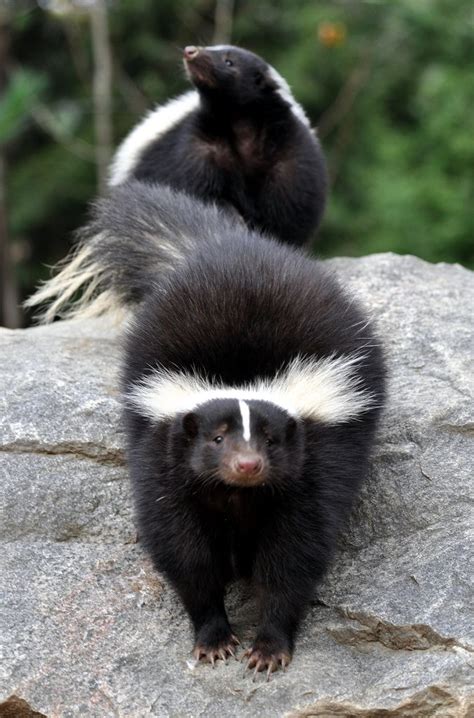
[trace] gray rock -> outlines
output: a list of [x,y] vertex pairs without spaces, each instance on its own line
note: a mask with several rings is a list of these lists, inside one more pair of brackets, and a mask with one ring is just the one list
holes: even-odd
[[[327,262],[373,313],[386,347],[390,373],[390,394],[372,470],[344,537],[337,560],[303,626],[294,659],[287,673],[253,683],[235,661],[215,668],[188,665],[192,637],[189,623],[173,591],[152,568],[136,541],[124,456],[118,390],[119,332],[104,321],[68,322],[16,332],[0,329],[0,463],[3,516],[0,524],[3,604],[0,629],[3,651],[0,700],[15,695],[46,716],[136,717],[149,716],[355,716],[434,716],[449,718],[474,716],[472,584],[472,434],[472,340],[473,274],[459,266],[431,265],[414,258],[386,254],[354,260],[340,259]],[[256,620],[255,605],[246,587],[237,586],[228,593],[229,614],[245,644],[251,639]]]

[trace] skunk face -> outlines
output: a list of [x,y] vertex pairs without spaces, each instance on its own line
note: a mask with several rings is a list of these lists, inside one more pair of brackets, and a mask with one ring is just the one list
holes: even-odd
[[207,402],[177,419],[177,430],[184,434],[189,448],[189,460],[192,471],[203,484],[221,482],[236,487],[255,487],[269,483],[276,487],[287,481],[294,471],[300,469],[302,452],[302,430],[297,421],[282,409],[267,402],[255,400],[220,399]]
[[234,46],[219,46],[203,47],[187,46],[184,51],[184,65],[189,78],[202,95],[211,99],[214,97],[236,105],[243,106],[264,101],[276,93],[279,88],[274,75],[265,61],[251,52]]

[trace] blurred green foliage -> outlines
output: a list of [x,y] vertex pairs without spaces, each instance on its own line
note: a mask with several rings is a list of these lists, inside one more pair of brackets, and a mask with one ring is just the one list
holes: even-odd
[[[287,78],[294,92],[318,128],[329,162],[332,186],[331,197],[316,248],[320,256],[357,255],[389,250],[415,254],[431,261],[456,261],[474,267],[474,7],[471,0],[342,0],[329,2],[310,0],[236,0],[232,41],[260,53]],[[27,293],[38,278],[47,274],[42,262],[53,263],[67,252],[73,230],[84,220],[87,203],[96,193],[94,150],[90,24],[86,12],[57,15],[32,2],[20,3],[8,16],[11,70],[0,105],[0,136],[7,162],[8,215],[11,241],[24,249],[17,253],[22,293]],[[213,36],[215,3],[207,0],[111,0],[108,4],[114,66],[113,130],[117,144],[147,108],[187,88],[181,67],[180,48],[187,44],[211,44]]]
[[0,145],[4,145],[22,131],[26,119],[37,101],[37,97],[45,84],[42,77],[34,72],[20,69],[13,74],[7,88],[0,101]]

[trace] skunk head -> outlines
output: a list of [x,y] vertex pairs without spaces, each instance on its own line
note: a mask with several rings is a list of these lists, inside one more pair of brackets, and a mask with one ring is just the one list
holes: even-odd
[[283,90],[288,91],[287,104],[291,104],[292,97],[284,80],[262,58],[247,50],[230,45],[205,47],[187,46],[184,51],[184,65],[189,78],[203,97],[215,103],[220,103],[227,107],[273,104],[272,100],[281,104]]
[[266,401],[252,400],[218,399],[206,402],[175,420],[175,432],[181,434],[188,448],[187,456],[191,469],[201,483],[207,484],[221,482],[236,487],[254,487],[268,484],[277,487],[299,470],[302,462],[303,430],[299,423],[284,410]]

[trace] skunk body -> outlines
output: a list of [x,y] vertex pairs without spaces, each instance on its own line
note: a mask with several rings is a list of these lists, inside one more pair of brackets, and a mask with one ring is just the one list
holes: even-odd
[[187,74],[197,89],[186,93],[154,111],[135,127],[119,148],[112,164],[109,184],[114,187],[133,177],[146,182],[159,182],[202,199],[234,207],[249,227],[262,231],[291,244],[303,245],[321,222],[327,191],[326,169],[322,150],[303,110],[295,101],[285,80],[261,58],[248,51],[232,46],[217,46],[205,48],[187,47],[183,53]]
[[334,550],[337,537],[367,471],[369,455],[383,398],[384,369],[381,353],[367,318],[322,266],[292,248],[249,231],[225,211],[163,187],[131,182],[97,204],[94,218],[86,229],[69,278],[77,290],[81,274],[94,286],[83,294],[81,311],[87,313],[95,302],[141,303],[128,334],[123,374],[128,455],[140,536],[157,569],[163,571],[178,592],[192,620],[196,634],[195,655],[213,661],[234,651],[235,640],[224,606],[224,592],[230,580],[243,575],[251,578],[261,605],[260,624],[252,647],[248,651],[250,668],[271,671],[290,661],[297,629],[318,580],[323,576]]

